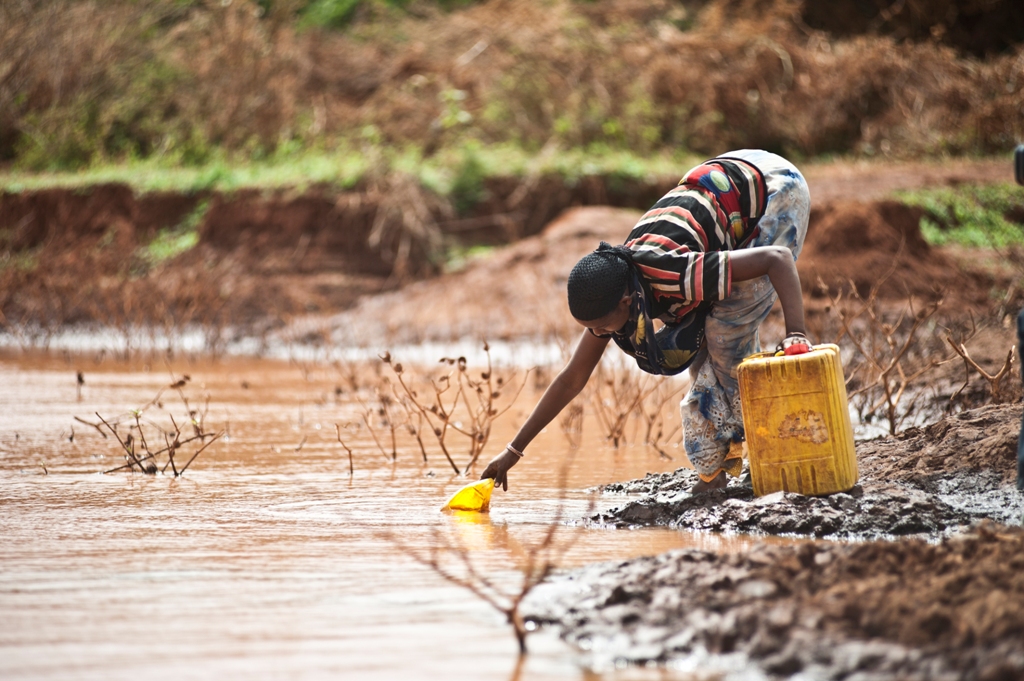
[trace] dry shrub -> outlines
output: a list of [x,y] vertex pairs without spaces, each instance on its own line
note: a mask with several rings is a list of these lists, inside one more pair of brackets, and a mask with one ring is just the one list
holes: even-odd
[[250,2],[208,2],[203,9],[190,12],[187,19],[174,27],[166,37],[175,64],[189,73],[196,87],[181,101],[188,120],[199,123],[206,139],[212,144],[232,149],[257,144],[264,148],[273,148],[280,140],[290,138],[302,95],[298,89],[309,64],[302,64],[305,54],[299,54],[293,29],[280,21],[262,20],[260,6]]
[[212,146],[234,149],[249,147],[272,148],[289,133],[297,116],[297,72],[291,31],[279,23],[260,19],[258,5],[247,2],[213,2],[192,8],[175,2],[78,2],[71,0],[45,0],[41,2],[13,2],[0,5],[0,145],[0,159],[15,159],[31,167],[77,167],[101,158],[169,154],[186,162],[205,161]]
[[369,247],[380,254],[381,258],[392,266],[392,276],[402,280],[410,275],[438,273],[443,260],[443,236],[437,221],[439,217],[451,217],[451,208],[448,202],[425,189],[416,177],[395,171],[381,178],[375,178],[370,184],[367,197],[378,206],[367,241]]
[[[363,137],[388,142],[414,142],[429,150],[470,137],[538,146],[554,140],[563,145],[603,144],[643,151],[670,145],[707,153],[749,145],[804,155],[832,152],[903,155],[1002,151],[1024,135],[1024,47],[997,39],[998,54],[981,59],[971,41],[953,35],[968,25],[943,23],[948,2],[912,3],[901,18],[893,5],[877,12],[883,19],[841,38],[810,26],[825,26],[810,2],[723,0],[703,4],[614,0],[591,3],[494,0],[444,14],[429,3],[418,3],[415,13],[370,12],[344,33],[296,29],[285,2],[269,17],[252,1],[194,3],[50,0],[3,3],[0,23],[0,157],[35,165],[76,165],[97,158],[167,153],[187,161],[202,160],[216,147],[259,155],[285,142],[300,146]],[[1016,11],[1004,0],[995,9],[1011,19]],[[985,35],[980,22],[970,28],[974,37]],[[854,4],[840,3],[839,15]],[[960,8],[964,17],[978,9]]]
[[861,422],[884,422],[890,435],[895,435],[905,421],[912,421],[925,410],[924,382],[947,357],[936,351],[934,334],[929,338],[929,327],[934,328],[934,317],[942,304],[941,300],[924,305],[909,295],[900,309],[894,309],[879,303],[878,292],[889,275],[885,275],[864,298],[851,285],[849,298],[830,295],[832,312],[839,323],[840,329],[833,343],[851,347],[854,351],[847,363],[846,378],[850,401],[858,411]]
[[658,103],[686,109],[692,130],[688,139],[690,147],[707,152],[747,145],[811,154],[848,151],[901,154],[972,150],[1001,151],[1022,133],[1020,116],[1004,115],[1024,104],[1024,87],[1018,87],[1010,73],[1020,73],[1022,51],[985,62],[960,57],[952,48],[931,44],[900,44],[886,37],[859,37],[840,42],[821,32],[802,31],[792,24],[775,21],[768,30],[755,21],[739,23],[719,35],[697,32],[668,34],[669,51],[654,60],[650,72]]
[[[126,463],[106,471],[110,473],[124,470],[154,475],[158,472],[163,473],[169,468],[175,478],[180,477],[203,451],[224,435],[226,431],[209,431],[206,426],[206,418],[209,408],[209,395],[205,395],[203,406],[193,406],[184,390],[192,377],[183,375],[168,386],[162,389],[146,405],[114,418],[105,418],[97,412],[98,424],[75,416],[77,422],[94,427],[104,439],[108,439],[107,433],[113,436]],[[166,390],[174,391],[180,399],[182,411],[176,420],[170,410],[165,410],[162,397]],[[152,412],[166,411],[163,420]],[[79,385],[84,382],[79,371]]]
[[149,32],[163,20],[175,16],[174,4],[73,2],[69,0],[0,2],[0,159],[9,160],[17,156],[25,164],[38,167],[77,167],[103,155],[150,154],[158,147],[159,138],[185,123],[174,112],[174,88],[180,84],[181,74],[174,72],[161,53],[160,45],[149,39]]
[[[375,390],[375,401],[369,404],[363,401],[363,421],[378,449],[386,459],[396,463],[400,446],[413,440],[425,464],[429,461],[427,443],[434,442],[456,475],[466,475],[472,469],[488,443],[494,422],[512,407],[526,383],[530,370],[519,380],[515,370],[496,369],[492,366],[489,346],[485,341],[483,345],[487,366],[485,370],[470,369],[465,357],[439,359],[442,371],[420,376],[407,371],[401,363],[393,362],[390,352],[385,352],[380,358],[392,371],[394,378],[382,377]],[[461,447],[457,441],[468,447],[464,462],[456,463]]]
[[[335,107],[325,129],[341,130],[350,123],[375,125],[388,139],[425,142],[430,146],[469,133],[494,141],[512,140],[539,145],[555,138],[568,145],[598,142],[644,150],[671,143],[708,153],[741,146],[757,146],[806,154],[840,151],[899,153],[1002,149],[1024,132],[1019,113],[1024,97],[1021,50],[979,62],[938,43],[901,43],[889,37],[858,37],[840,42],[809,28],[797,17],[805,5],[789,0],[766,3],[714,2],[680,20],[675,3],[601,2],[583,6],[563,1],[550,4],[497,0],[456,13],[398,20],[391,33],[413,40],[383,44],[373,26],[353,29],[370,44],[355,48],[345,36],[306,37],[321,56],[338,54],[329,75],[321,69],[320,86],[351,93],[347,107]],[[382,65],[374,76],[348,66],[356,55]],[[358,87],[342,88],[346,72],[358,74]],[[453,92],[463,93],[465,99],[450,99]]]
[[1024,5],[1014,0],[915,0],[894,2],[890,0],[856,0],[855,2],[803,3],[801,19],[814,28],[827,31],[838,37],[867,34],[888,36],[898,41],[935,42],[954,47],[968,54],[977,56],[1005,52],[1021,41],[1024,22]]

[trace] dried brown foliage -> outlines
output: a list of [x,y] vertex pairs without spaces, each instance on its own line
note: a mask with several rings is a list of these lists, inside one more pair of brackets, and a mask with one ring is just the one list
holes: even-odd
[[[407,433],[414,439],[424,461],[429,461],[424,437],[435,442],[456,475],[465,475],[474,466],[489,440],[494,421],[510,409],[526,384],[530,371],[526,372],[516,388],[514,371],[499,371],[492,366],[489,345],[484,341],[483,348],[488,362],[484,371],[471,370],[465,357],[441,358],[440,363],[449,370],[437,376],[415,377],[401,363],[395,362],[387,351],[380,358],[392,369],[397,386],[385,376],[376,391],[376,402],[371,406],[364,406],[364,421],[380,451],[393,461],[397,460],[399,434]],[[467,443],[466,462],[461,467],[456,463],[453,438]],[[382,436],[389,436],[390,452],[382,441]]]
[[[267,17],[251,0],[182,4],[168,0],[145,3],[11,0],[0,8],[0,158],[19,158],[30,165],[79,164],[97,158],[164,153],[201,161],[214,147],[247,152],[267,151],[284,142],[312,145],[328,140],[372,138],[419,144],[429,150],[469,137],[541,146],[553,140],[563,146],[598,142],[642,151],[673,144],[704,153],[754,145],[803,155],[847,151],[898,155],[1002,151],[1024,135],[1024,48],[1002,38],[992,40],[993,51],[975,49],[987,30],[998,35],[999,23],[975,24],[971,39],[958,37],[970,24],[947,21],[951,9],[941,3],[900,3],[868,11],[882,20],[844,31],[821,19],[821,9],[799,0],[690,2],[610,0],[592,3],[494,0],[444,14],[425,3],[414,13],[371,13],[344,32],[297,30],[284,2]],[[982,13],[1014,20],[1013,3],[996,0]],[[828,3],[834,15],[856,11],[856,2]],[[979,14],[970,8],[959,8],[963,18]]]
[[[225,433],[207,430],[206,420],[209,404],[208,395],[202,407],[192,407],[184,390],[191,379],[188,375],[184,375],[159,392],[145,405],[126,414],[107,419],[97,413],[98,424],[75,416],[75,421],[94,427],[106,440],[108,431],[113,436],[126,463],[103,472],[110,473],[124,470],[154,475],[158,472],[163,473],[169,468],[175,478],[182,476],[197,457]],[[169,411],[166,415],[169,424],[156,422],[147,412],[165,410],[161,397],[168,390],[174,391],[180,399],[183,413],[177,421]]]
[[877,281],[867,296],[862,296],[851,282],[848,294],[832,293],[824,282],[819,280],[819,286],[831,300],[830,311],[840,326],[833,343],[852,346],[855,352],[846,369],[846,381],[850,399],[859,411],[861,421],[881,419],[886,423],[889,433],[895,435],[903,422],[914,417],[920,400],[922,379],[949,358],[936,352],[922,337],[922,331],[934,324],[933,319],[942,305],[941,299],[922,304],[909,295],[900,310],[881,304],[878,295],[900,258],[898,253],[892,269]]
[[946,334],[946,340],[955,352],[964,362],[965,376],[964,383],[950,398],[951,404],[968,387],[971,377],[972,369],[978,373],[989,385],[990,398],[993,403],[1001,402],[1004,397],[1002,380],[1010,375],[1014,358],[1014,348],[1011,344],[1002,366],[995,373],[990,373],[976,360],[972,357],[966,345],[977,333],[977,326],[972,322],[970,331],[965,337],[955,340],[952,334]]
[[425,189],[417,178],[406,173],[394,172],[371,181],[367,197],[378,206],[367,241],[369,247],[380,254],[383,260],[391,265],[393,278],[403,279],[411,275],[438,272],[441,264],[443,236],[437,220],[442,217],[451,217],[452,209],[448,202]]

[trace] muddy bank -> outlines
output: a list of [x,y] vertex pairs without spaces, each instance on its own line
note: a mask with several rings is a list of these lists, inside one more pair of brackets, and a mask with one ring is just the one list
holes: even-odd
[[1024,516],[1024,496],[1016,488],[1016,449],[1023,408],[1018,404],[988,406],[953,415],[925,428],[910,429],[898,436],[857,443],[860,482],[849,492],[814,498],[781,492],[755,498],[748,477],[733,479],[725,490],[694,495],[688,492],[697,478],[693,470],[685,469],[604,487],[605,494],[626,493],[643,495],[594,519],[619,526],[662,525],[684,529],[850,539],[871,539],[913,535],[933,539],[953,534],[981,520],[1020,525]]
[[744,554],[724,555],[685,549],[624,562],[591,565],[558,577],[537,589],[523,606],[526,617],[539,623],[557,626],[565,639],[586,651],[597,668],[623,663],[670,662],[676,668],[736,679],[949,679],[1010,680],[1024,677],[1024,650],[1019,633],[1024,629],[1024,529],[983,522],[968,533],[933,544],[918,540],[856,544],[808,543],[784,546],[763,544]]

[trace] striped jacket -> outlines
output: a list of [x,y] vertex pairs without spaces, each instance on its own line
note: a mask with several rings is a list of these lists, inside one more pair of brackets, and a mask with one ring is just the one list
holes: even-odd
[[766,209],[767,191],[763,175],[756,167],[743,160],[718,157],[693,168],[683,177],[678,186],[669,192],[644,214],[624,244],[630,249],[652,302],[654,316],[669,324],[677,322],[693,310],[709,307],[712,302],[726,298],[731,292],[731,265],[729,251],[744,247],[756,238],[758,221]]

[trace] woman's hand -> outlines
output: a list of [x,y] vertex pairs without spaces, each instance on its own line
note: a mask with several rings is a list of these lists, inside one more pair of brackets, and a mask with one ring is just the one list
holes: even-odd
[[493,478],[496,486],[501,486],[505,492],[508,488],[508,481],[507,476],[508,470],[516,464],[521,457],[516,454],[507,448],[502,453],[490,461],[482,474],[480,479]]
[[795,332],[791,332],[777,347],[776,352],[783,352],[786,356],[802,354],[809,352],[812,348],[811,343],[803,333]]

